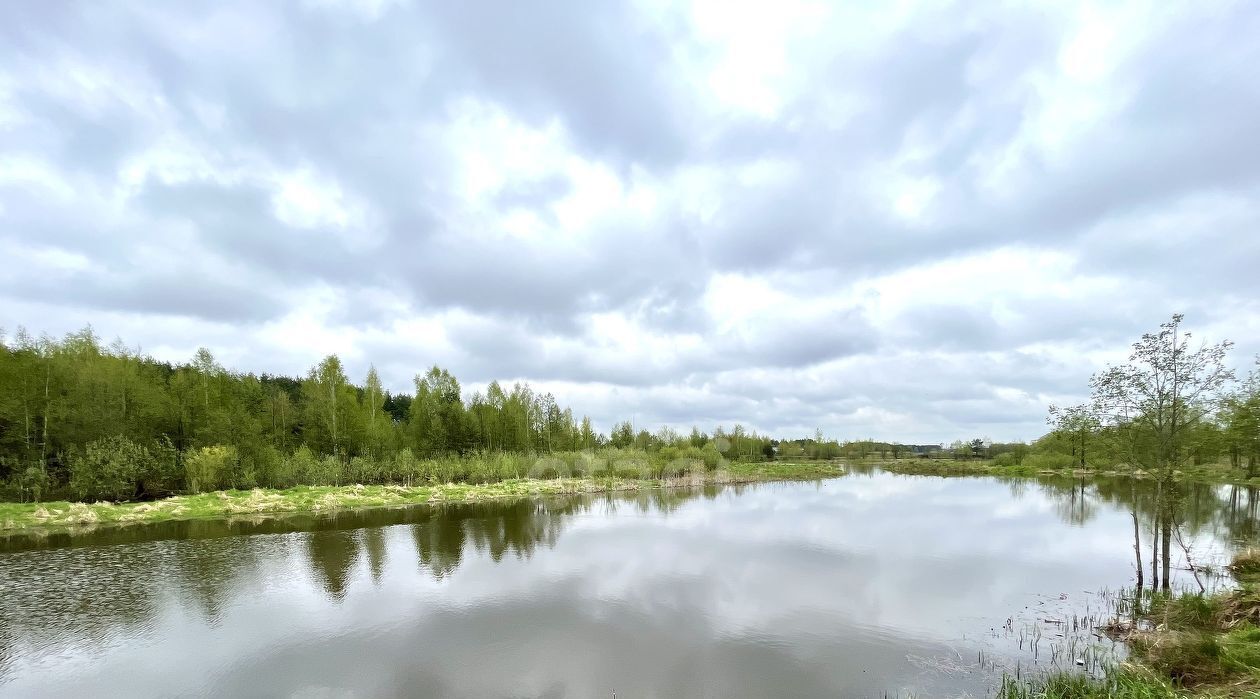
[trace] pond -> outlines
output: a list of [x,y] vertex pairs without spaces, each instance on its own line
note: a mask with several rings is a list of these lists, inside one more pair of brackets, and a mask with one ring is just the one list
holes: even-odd
[[[828,480],[347,513],[338,516],[228,522],[186,522],[0,542],[0,696],[310,696],[595,697],[926,696],[991,695],[1002,674],[1058,667],[1089,670],[1122,651],[1091,630],[1135,576],[1133,511],[1137,511],[1144,566],[1150,567],[1150,485],[1132,482],[900,476],[873,469]],[[1174,586],[1196,585],[1184,562],[1187,549],[1196,565],[1216,564],[1257,535],[1257,494],[1228,486],[1186,486],[1171,569]],[[1201,573],[1205,586],[1229,582]]]

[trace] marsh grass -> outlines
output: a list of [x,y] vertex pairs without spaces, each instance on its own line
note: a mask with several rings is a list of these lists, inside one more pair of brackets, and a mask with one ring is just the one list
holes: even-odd
[[[1042,475],[1103,476],[1130,476],[1136,478],[1152,478],[1152,475],[1141,469],[1135,469],[1122,465],[1084,468],[1072,467],[1060,459],[1040,459],[1036,454],[1026,457],[1021,464],[1004,464],[993,460],[911,459],[877,462],[878,467],[887,472],[908,475],[1032,477]],[[1173,472],[1172,477],[1177,481],[1215,484],[1229,484],[1249,486],[1260,486],[1260,478],[1249,478],[1224,464],[1205,464],[1201,465],[1187,465]]]
[[[828,463],[785,464],[781,463],[726,464],[720,469],[642,466],[638,468],[606,462],[603,468],[563,469],[585,475],[557,475],[547,478],[527,477],[532,467],[506,460],[498,466],[521,472],[523,476],[484,482],[473,481],[413,484],[357,484],[338,486],[301,486],[285,489],[228,490],[177,496],[151,502],[133,503],[0,503],[0,534],[82,529],[102,525],[120,525],[190,519],[282,515],[290,513],[322,513],[343,510],[463,502],[541,496],[701,486],[706,484],[832,478],[843,474],[841,465]],[[542,467],[549,476],[563,471],[554,463]]]
[[1024,679],[1004,678],[999,696],[1012,699],[1090,697],[1260,696],[1260,560],[1256,550],[1238,553],[1230,566],[1238,582],[1238,588],[1221,592],[1143,595],[1147,607],[1136,622],[1115,623],[1105,630],[1129,644],[1131,661],[1108,670],[1102,680],[1075,673],[1059,673]]
[[1235,556],[1230,566],[1231,571],[1236,575],[1246,576],[1250,576],[1260,575],[1260,549],[1248,549]]
[[1127,666],[1109,673],[1102,679],[1096,679],[1080,673],[1059,673],[1027,679],[1018,679],[1010,676],[1004,677],[997,696],[1002,699],[1090,699],[1110,697],[1124,699],[1170,699],[1180,696],[1173,687],[1146,669],[1134,666]]

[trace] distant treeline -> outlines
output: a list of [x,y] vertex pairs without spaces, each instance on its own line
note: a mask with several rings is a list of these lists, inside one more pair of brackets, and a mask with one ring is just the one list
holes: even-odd
[[[14,500],[61,498],[125,500],[218,489],[445,478],[486,481],[504,476],[493,469],[451,469],[452,457],[500,453],[555,454],[607,448],[648,452],[658,462],[684,458],[712,465],[718,460],[772,459],[780,451],[795,458],[833,458],[841,454],[840,444],[820,438],[778,441],[739,426],[681,434],[667,427],[651,432],[621,421],[606,436],[593,429],[590,420],[558,405],[554,397],[519,382],[506,391],[497,381],[466,397],[454,375],[436,366],[416,376],[414,394],[386,392],[374,367],[359,384],[352,383],[336,355],[325,358],[303,378],[233,372],[219,365],[209,351],[201,348],[186,365],[157,361],[117,341],[105,346],[89,327],[61,338],[35,338],[22,330],[6,341],[0,333],[0,498]],[[499,463],[479,457],[469,463]]]

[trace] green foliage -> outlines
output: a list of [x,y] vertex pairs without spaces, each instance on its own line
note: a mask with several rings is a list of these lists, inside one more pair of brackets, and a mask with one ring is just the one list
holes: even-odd
[[44,494],[49,490],[51,483],[51,478],[42,464],[32,462],[19,472],[13,480],[23,501],[29,498],[33,502],[39,502]]
[[187,488],[192,493],[207,492],[221,488],[229,473],[235,466],[237,459],[237,451],[233,446],[217,445],[201,448],[185,454],[184,460]]
[[[35,530],[46,531],[64,527],[103,523],[130,523],[220,517],[332,511],[342,508],[360,508],[448,502],[468,502],[494,498],[654,489],[671,486],[668,482],[643,479],[637,469],[619,466],[623,461],[602,462],[591,476],[548,479],[507,478],[490,483],[472,482],[480,473],[488,478],[529,467],[530,456],[496,453],[477,459],[452,457],[416,463],[417,472],[430,473],[443,468],[460,468],[467,478],[460,482],[375,485],[301,486],[285,490],[230,490],[204,494],[181,495],[146,503],[0,503],[0,536],[11,531]],[[767,480],[828,478],[841,474],[839,466],[818,461],[805,464],[740,462],[707,477],[708,482],[750,482]],[[545,458],[551,469],[588,463],[588,454],[569,452]]]
[[1251,575],[1260,574],[1260,549],[1249,549],[1236,555],[1233,560],[1231,566],[1232,572],[1236,575]]
[[1012,467],[1020,465],[1022,463],[1022,459],[1014,452],[1005,452],[995,456],[993,460],[993,465],[1000,467]]
[[76,452],[70,459],[70,487],[82,498],[89,500],[117,500],[130,499],[143,489],[143,479],[158,469],[158,462],[147,448],[121,436],[115,436],[89,442],[81,452]]
[[[34,338],[22,330],[0,345],[0,496],[22,499],[113,497],[143,498],[220,488],[287,487],[301,484],[454,482],[489,483],[530,474],[539,458],[556,459],[539,468],[546,474],[613,473],[675,477],[702,467],[711,471],[728,462],[755,462],[787,458],[832,459],[843,455],[840,443],[815,437],[785,441],[774,440],[739,425],[707,434],[694,427],[687,435],[666,426],[653,433],[628,421],[618,424],[608,439],[549,395],[520,382],[507,387],[495,382],[467,397],[454,375],[436,365],[415,377],[415,395],[388,393],[374,368],[368,368],[362,387],[351,383],[338,356],[326,356],[301,379],[237,373],[221,365],[209,349],[201,348],[184,364],[160,363],[117,341],[105,346],[89,327],[61,338]],[[117,436],[140,448],[110,447],[137,460],[106,456],[104,443],[88,446]],[[896,445],[869,443],[873,453],[901,449]]]
[[1174,699],[1179,696],[1175,689],[1166,681],[1138,668],[1125,668],[1108,673],[1101,681],[1077,672],[1058,672],[1021,679],[1005,676],[996,696],[1000,699]]
[[243,479],[249,479],[250,483],[233,484],[242,489],[258,486],[273,487],[285,487],[295,484],[291,476],[284,471],[284,455],[280,450],[269,444],[264,444],[253,448],[240,450],[239,458],[242,465],[240,471]]
[[1029,455],[1023,459],[1022,465],[1030,469],[1039,470],[1068,470],[1074,468],[1077,464],[1075,459],[1069,455],[1058,453],[1036,452]]
[[707,442],[700,451],[700,457],[706,469],[710,471],[717,469],[724,459],[713,442]]
[[1224,632],[1215,629],[1186,628],[1175,626],[1174,630],[1138,637],[1133,641],[1134,650],[1141,655],[1143,662],[1184,686],[1197,686],[1227,683],[1242,678],[1260,679],[1260,630],[1248,623]]

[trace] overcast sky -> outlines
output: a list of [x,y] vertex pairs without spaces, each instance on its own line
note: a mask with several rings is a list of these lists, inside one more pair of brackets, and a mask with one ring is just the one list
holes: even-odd
[[606,429],[613,420],[633,417],[639,426],[743,424],[785,436],[808,433],[932,442],[971,436],[1032,439],[1045,431],[1046,403],[1081,400],[1087,376],[1176,311],[1205,340],[1234,339],[1239,366],[1260,349],[1260,9],[1253,3],[999,4],[743,2],[247,2],[12,2],[0,11],[0,326],[58,335],[87,324],[161,359],[186,360],[203,344],[230,369],[298,374],[335,351],[358,382],[373,361],[390,389],[410,391],[412,375],[435,363],[453,371],[469,393],[492,379],[530,381]]

